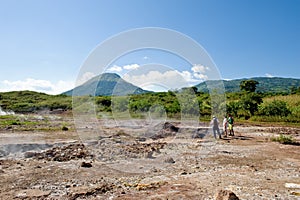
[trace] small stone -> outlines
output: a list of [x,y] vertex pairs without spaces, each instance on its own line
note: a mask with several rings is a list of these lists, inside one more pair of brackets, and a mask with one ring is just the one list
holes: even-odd
[[24,155],[25,158],[31,158],[36,156],[38,154],[35,152],[25,152]]
[[45,199],[45,197],[49,196],[51,192],[50,190],[46,191],[44,191],[37,189],[27,189],[25,190],[24,190],[16,192],[16,198],[27,199]]
[[159,171],[155,168],[152,168],[152,172],[156,173],[157,172]]
[[92,164],[90,163],[82,162],[81,165],[81,167],[88,168],[92,167]]
[[300,191],[292,191],[291,194],[295,196],[300,196]]
[[187,173],[188,172],[184,171],[179,174],[181,175],[187,175]]
[[167,163],[175,163],[174,159],[171,157],[169,157],[165,159],[164,162]]
[[232,191],[228,190],[221,190],[217,193],[216,198],[216,200],[239,200],[239,199]]
[[285,183],[285,187],[288,188],[296,188],[300,189],[300,184],[294,183]]

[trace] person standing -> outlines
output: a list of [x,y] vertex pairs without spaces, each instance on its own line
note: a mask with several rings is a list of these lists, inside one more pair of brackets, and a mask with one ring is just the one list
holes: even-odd
[[231,114],[230,114],[228,118],[228,122],[229,136],[234,136],[234,132],[233,128],[234,124],[234,120]]
[[226,138],[227,136],[227,130],[228,122],[227,117],[225,114],[223,121],[223,133],[225,136]]
[[216,140],[216,133],[218,134],[220,139],[221,139],[221,136],[219,128],[219,121],[217,117],[215,116],[214,115],[210,123],[211,127],[212,125],[213,133]]

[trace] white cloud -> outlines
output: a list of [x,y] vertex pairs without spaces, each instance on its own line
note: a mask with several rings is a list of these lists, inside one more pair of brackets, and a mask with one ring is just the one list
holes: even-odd
[[40,80],[29,78],[25,80],[12,81],[6,80],[0,82],[0,92],[15,91],[29,90],[32,91],[43,92],[49,94],[59,94],[68,90],[72,89],[74,86],[74,82],[70,81],[59,81],[55,83],[53,83],[47,80]]
[[192,73],[188,71],[184,71],[180,72],[176,70],[175,71],[179,74],[188,82],[199,82],[199,80],[194,78]]
[[122,67],[115,65],[111,67],[107,70],[109,71],[114,72],[121,72],[122,71]]
[[186,71],[182,72],[174,71],[168,71],[163,72],[157,71],[149,71],[148,73],[139,75],[135,75],[125,74],[123,77],[123,79],[131,83],[144,89],[148,89],[152,87],[155,87],[160,86],[160,88],[165,88],[165,90],[174,89],[178,89],[184,87],[191,86],[190,82],[187,81],[186,78],[190,78],[192,76]]
[[115,65],[109,68],[108,71],[113,72],[120,72],[124,69],[125,70],[134,70],[139,68],[141,66],[137,64],[128,64],[130,65],[119,66]]
[[206,72],[210,70],[210,68],[202,65],[200,64],[194,64],[192,68],[191,69],[193,73],[193,77],[195,77],[198,81],[201,80],[206,80],[208,79],[208,75],[207,77]]
[[274,77],[274,76],[268,73],[266,73],[265,76],[270,78]]
[[208,76],[204,74],[196,73],[195,72],[194,77],[195,77],[202,80],[207,80],[208,78]]
[[204,73],[209,70],[209,67],[206,67],[200,64],[194,64],[192,68],[190,69],[195,73]]
[[150,58],[146,56],[144,56],[144,57],[142,58],[146,60]]
[[123,69],[130,70],[132,70],[137,69],[141,66],[137,64],[129,64],[131,65],[127,65],[123,66]]

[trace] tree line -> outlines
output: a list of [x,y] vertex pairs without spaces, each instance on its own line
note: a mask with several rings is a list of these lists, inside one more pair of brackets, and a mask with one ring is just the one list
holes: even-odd
[[184,88],[174,91],[139,94],[124,96],[108,96],[84,97],[86,96],[79,97],[78,105],[72,105],[72,97],[64,95],[49,95],[35,92],[27,91],[0,93],[0,105],[2,109],[7,110],[24,113],[37,112],[44,109],[53,110],[58,109],[67,110],[71,110],[73,106],[82,107],[82,111],[90,109],[85,103],[87,98],[92,98],[95,106],[94,108],[101,118],[101,113],[117,113],[128,112],[135,117],[143,117],[150,113],[158,117],[165,116],[174,118],[178,118],[183,115],[188,116],[199,116],[203,119],[209,119],[213,112],[217,111],[221,115],[228,113],[232,114],[234,117],[245,120],[262,121],[272,121],[299,122],[300,116],[300,89],[294,88],[291,94],[283,96],[270,93],[260,93],[255,91],[259,82],[252,80],[244,80],[240,82],[240,88],[241,92],[236,92],[226,93],[226,100],[217,102],[220,98],[212,98],[215,93],[200,92],[196,87]]

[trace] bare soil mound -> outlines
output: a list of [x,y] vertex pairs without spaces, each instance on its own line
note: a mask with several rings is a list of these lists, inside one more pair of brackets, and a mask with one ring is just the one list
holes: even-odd
[[41,160],[42,159],[49,161],[53,161],[64,162],[69,161],[75,159],[87,159],[85,158],[92,159],[93,157],[94,156],[90,154],[84,144],[68,144],[68,145],[56,147],[47,150],[42,152],[25,152],[24,157],[27,158],[32,158]]

